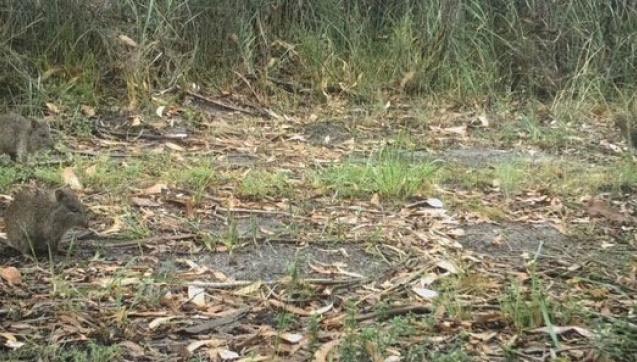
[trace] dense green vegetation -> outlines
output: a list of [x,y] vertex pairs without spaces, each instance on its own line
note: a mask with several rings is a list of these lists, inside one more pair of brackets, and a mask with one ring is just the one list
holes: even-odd
[[0,7],[0,96],[2,102],[40,109],[46,99],[70,106],[80,103],[97,104],[111,96],[123,97],[134,106],[143,105],[153,91],[192,81],[207,85],[227,84],[240,74],[248,76],[254,87],[269,95],[278,88],[275,81],[286,81],[314,90],[316,95],[336,91],[368,100],[381,90],[450,98],[463,102],[471,102],[477,99],[507,99],[518,96],[530,96],[571,107],[592,101],[597,103],[612,100],[624,105],[637,83],[637,6],[628,0],[592,1],[419,0],[392,2],[373,0],[271,1],[143,0],[52,0],[48,1],[5,1]]

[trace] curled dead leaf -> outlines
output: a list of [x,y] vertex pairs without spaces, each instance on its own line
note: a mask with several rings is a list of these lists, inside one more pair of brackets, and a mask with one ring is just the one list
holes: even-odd
[[285,341],[292,344],[296,344],[300,342],[305,337],[301,334],[293,333],[291,333],[286,332],[279,335],[280,338]]
[[438,297],[438,292],[429,289],[416,287],[413,287],[412,290],[420,297],[426,300],[430,300],[434,299]]
[[173,316],[170,316],[168,317],[162,317],[156,318],[150,322],[148,326],[151,330],[156,328],[161,325],[177,317]]
[[0,269],[0,278],[4,279],[5,280],[11,285],[18,285],[22,284],[21,274],[19,270],[17,268],[9,266],[11,267],[1,268]]
[[191,353],[195,352],[198,349],[203,346],[214,347],[218,347],[224,345],[226,342],[220,339],[216,339],[212,339],[202,340],[198,340],[190,343],[187,347],[187,351]]
[[63,170],[62,175],[63,180],[65,185],[70,187],[73,190],[82,190],[83,188],[79,180],[72,167],[68,167]]
[[126,35],[122,34],[121,33],[118,37],[118,40],[124,44],[130,47],[134,48],[138,46],[137,42],[136,42],[132,39]]
[[15,350],[25,345],[25,343],[21,342],[19,342],[15,336],[13,334],[4,332],[0,332],[0,337],[3,337],[5,340],[3,344],[7,347]]
[[143,190],[143,193],[147,195],[161,194],[161,193],[163,189],[167,189],[167,184],[163,183],[158,183],[154,185]]
[[82,115],[83,114],[88,117],[94,117],[96,114],[96,112],[94,108],[90,106],[86,105],[83,105],[79,108],[81,108]]
[[328,360],[329,353],[336,347],[340,344],[340,339],[336,339],[331,341],[324,344],[315,352],[314,357],[314,361],[317,362],[327,362],[331,360],[329,358]]
[[203,288],[193,285],[189,285],[188,288],[188,297],[191,302],[196,305],[200,307],[202,307],[206,305],[205,296],[205,291]]

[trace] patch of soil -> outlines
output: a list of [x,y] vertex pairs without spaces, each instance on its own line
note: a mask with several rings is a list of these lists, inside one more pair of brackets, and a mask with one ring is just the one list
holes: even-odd
[[236,153],[234,154],[229,154],[224,156],[220,158],[220,161],[230,167],[238,168],[243,167],[251,167],[256,165],[259,159],[257,156],[248,154]]
[[200,228],[215,237],[223,237],[232,231],[238,239],[247,239],[269,237],[276,235],[280,237],[288,233],[290,225],[284,221],[276,217],[268,215],[255,215],[250,217],[239,217],[229,220],[230,225],[225,225],[221,222],[207,223],[201,223]]
[[327,121],[323,122],[315,123],[305,126],[304,133],[309,142],[314,145],[322,145],[326,146],[331,145],[336,145],[344,142],[352,138],[350,131],[345,126],[343,123],[331,121]]
[[[548,162],[553,158],[545,154],[539,153],[531,154],[527,152],[508,150],[474,149],[450,149],[438,152],[432,152],[420,150],[414,151],[402,150],[396,151],[396,156],[403,161],[416,164],[417,163],[440,161],[458,164],[469,167],[486,167],[505,162]],[[353,161],[362,163],[367,162],[368,156],[360,153],[353,155]]]
[[438,158],[448,161],[457,163],[471,167],[482,167],[505,162],[547,162],[551,157],[541,153],[531,154],[527,152],[514,151],[510,150],[476,149],[452,149],[439,153]]
[[537,252],[541,242],[543,242],[541,252],[542,255],[551,257],[560,255],[562,250],[569,248],[569,240],[556,230],[550,226],[545,224],[523,224],[509,223],[501,225],[488,224],[484,223],[465,227],[465,235],[458,241],[467,249],[483,254],[488,254],[494,256],[507,256],[518,257],[525,253],[532,255]]
[[362,245],[354,244],[340,244],[331,248],[326,246],[310,245],[301,247],[293,245],[280,243],[274,244],[267,243],[250,247],[229,253],[217,253],[203,256],[195,261],[200,265],[205,265],[218,270],[237,280],[276,280],[290,274],[290,268],[295,265],[301,277],[330,278],[346,278],[351,277],[345,274],[339,276],[319,273],[312,269],[310,265],[323,269],[336,270],[338,264],[345,271],[362,275],[366,277],[379,274],[388,269],[388,265],[381,260],[367,253]]

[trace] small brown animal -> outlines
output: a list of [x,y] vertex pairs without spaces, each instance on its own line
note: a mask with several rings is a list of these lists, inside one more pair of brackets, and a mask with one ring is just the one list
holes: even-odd
[[619,114],[615,116],[615,126],[618,127],[623,137],[625,137],[630,146],[637,148],[637,123],[628,116],[624,114]]
[[5,221],[8,240],[8,245],[27,255],[48,255],[49,249],[52,253],[56,252],[59,241],[68,230],[77,226],[88,227],[88,220],[86,210],[74,193],[67,189],[58,189],[54,192],[31,186],[27,186],[14,194],[14,199],[5,212]]
[[12,113],[0,115],[0,154],[5,153],[9,155],[12,160],[19,162],[25,161],[28,154],[43,148],[50,148],[53,144],[49,128],[47,124],[33,119],[28,119],[20,115]]

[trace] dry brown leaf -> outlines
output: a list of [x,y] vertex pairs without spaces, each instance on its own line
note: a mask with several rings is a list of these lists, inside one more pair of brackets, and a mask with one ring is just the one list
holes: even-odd
[[186,149],[181,146],[171,142],[166,142],[165,144],[167,148],[168,148],[175,151],[183,151]]
[[117,216],[113,218],[113,224],[107,229],[101,232],[99,232],[99,235],[105,236],[119,233],[122,229],[124,225],[123,220],[122,222],[121,217]]
[[632,219],[624,215],[615,209],[606,201],[598,199],[592,198],[587,204],[587,211],[591,217],[603,217],[613,222],[621,224],[630,222]]
[[20,271],[16,268],[11,266],[10,267],[0,268],[0,278],[1,278],[5,280],[11,285],[18,285],[22,284],[22,280]]
[[168,317],[162,317],[156,318],[150,322],[148,326],[151,330],[156,328],[165,323],[177,317],[175,316],[170,316]]
[[81,108],[82,115],[83,114],[88,117],[94,117],[96,114],[96,112],[94,108],[90,106],[86,105],[83,105],[79,108]]
[[[581,327],[575,326],[553,326],[552,329],[555,333],[559,335],[568,332],[572,331],[576,332],[582,336],[591,339],[595,337],[595,334],[589,330]],[[543,327],[537,328],[532,330],[532,332],[539,333],[550,333],[551,329],[550,327]]]
[[149,199],[136,197],[131,197],[131,201],[135,206],[142,207],[157,207],[161,205],[161,204]]
[[200,340],[192,342],[188,345],[186,349],[191,353],[195,352],[198,349],[203,346],[214,347],[218,347],[226,344],[226,341],[219,339],[218,339],[212,338],[214,339]]
[[256,282],[251,284],[236,291],[236,294],[241,295],[253,295],[259,291],[261,287],[262,283],[260,282]]
[[82,190],[83,188],[79,180],[72,167],[68,167],[63,170],[62,175],[63,180],[65,185],[69,186],[72,190]]
[[238,353],[225,349],[218,349],[217,352],[220,358],[224,361],[229,361],[238,359],[240,357]]
[[310,312],[311,315],[321,315],[327,312],[333,308],[333,302],[323,307],[316,310]]
[[96,173],[97,169],[96,165],[92,165],[85,169],[84,173],[88,176],[94,176]]
[[124,44],[130,47],[134,48],[138,46],[137,42],[136,42],[132,39],[126,35],[122,34],[121,33],[118,37],[118,40]]
[[424,299],[429,301],[438,297],[438,292],[429,289],[416,287],[413,287],[412,290],[420,297]]
[[143,347],[131,341],[124,341],[119,343],[119,346],[123,346],[132,357],[137,358],[145,357],[146,355],[145,351]]
[[189,285],[188,288],[188,297],[191,302],[196,305],[200,307],[202,307],[206,305],[205,294],[205,289],[202,288],[195,285]]
[[292,344],[296,344],[302,341],[304,337],[302,334],[284,332],[279,335],[280,338],[287,342]]
[[25,343],[21,342],[19,342],[15,336],[13,334],[4,332],[0,332],[0,337],[3,337],[5,340],[4,345],[9,348],[14,350],[19,348],[25,345]]
[[236,361],[239,362],[257,362],[268,361],[272,360],[272,357],[268,356],[252,356],[250,357],[242,358]]
[[45,104],[47,108],[50,112],[54,114],[58,114],[61,112],[60,108],[56,105],[52,103],[46,102]]
[[147,195],[152,195],[161,194],[161,193],[163,189],[168,189],[167,184],[163,183],[158,183],[154,185],[143,190],[143,193]]
[[328,360],[329,353],[336,347],[340,344],[340,339],[336,339],[331,341],[324,344],[315,352],[314,357],[314,362],[327,362],[331,360],[329,358]]
[[451,261],[445,260],[441,260],[436,263],[436,266],[447,271],[448,272],[452,274],[456,274],[458,273],[458,269]]

